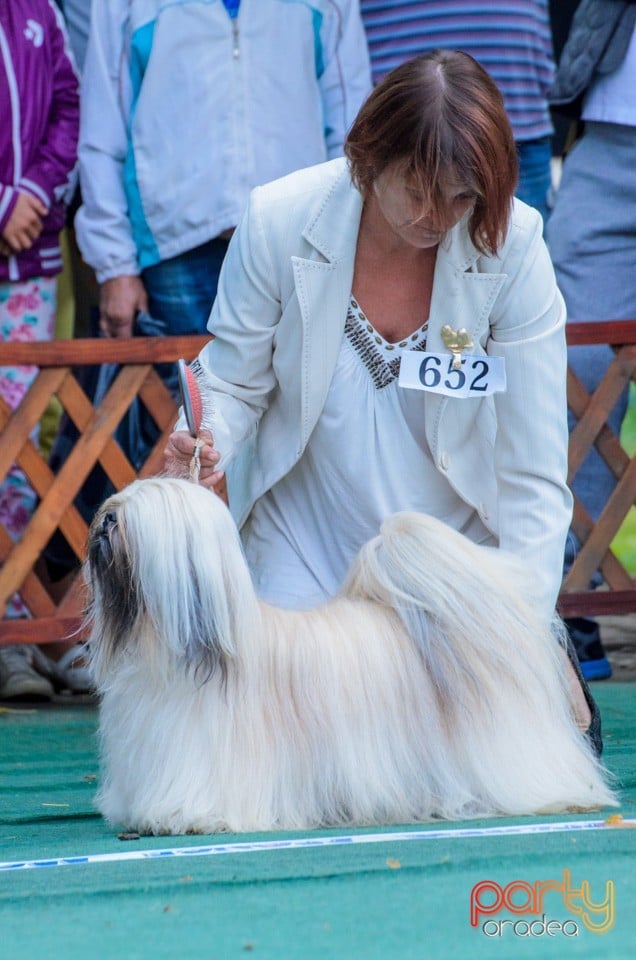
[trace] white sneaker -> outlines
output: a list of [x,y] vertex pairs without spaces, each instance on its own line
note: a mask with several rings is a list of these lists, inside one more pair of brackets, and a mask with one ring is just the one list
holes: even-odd
[[33,666],[33,651],[29,645],[9,645],[0,647],[0,700],[52,700],[54,693],[54,688],[48,679],[40,674]]
[[41,647],[35,647],[33,651],[35,665],[39,671],[49,679],[57,690],[66,690],[72,693],[89,693],[94,691],[94,683],[90,669],[86,664],[86,645],[79,643],[70,649],[57,661],[52,660]]

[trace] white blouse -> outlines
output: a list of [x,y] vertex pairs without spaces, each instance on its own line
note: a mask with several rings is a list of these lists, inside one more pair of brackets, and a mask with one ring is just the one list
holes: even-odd
[[257,502],[243,531],[246,553],[258,594],[267,602],[289,608],[309,608],[336,594],[356,553],[364,542],[378,534],[383,518],[396,511],[409,510],[432,514],[478,543],[493,539],[472,507],[462,500],[435,466],[424,434],[423,410],[427,395],[421,391],[401,388],[398,384],[400,357],[405,350],[425,350],[427,323],[400,344],[388,343],[373,327],[352,297],[336,368],[323,411],[297,465]]

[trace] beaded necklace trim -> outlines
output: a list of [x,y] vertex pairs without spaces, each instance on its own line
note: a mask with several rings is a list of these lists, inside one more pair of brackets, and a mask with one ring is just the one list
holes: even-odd
[[[369,372],[375,386],[378,390],[387,386],[399,377],[401,357],[399,351],[408,348],[422,352],[426,347],[426,332],[428,328],[428,321],[420,328],[404,340],[394,344],[388,342],[380,336],[371,324],[355,299],[351,297],[345,325],[345,335]],[[394,355],[397,350],[399,355]]]

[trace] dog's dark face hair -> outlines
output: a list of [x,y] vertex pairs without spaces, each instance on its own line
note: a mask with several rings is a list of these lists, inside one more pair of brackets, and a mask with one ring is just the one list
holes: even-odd
[[[191,671],[202,684],[219,669],[224,683],[227,677],[228,652],[218,638],[213,604],[205,601],[201,593],[208,589],[210,577],[196,560],[193,532],[196,515],[178,511],[179,501],[151,495],[158,491],[141,480],[139,486],[107,500],[93,520],[89,533],[87,550],[86,575],[91,600],[88,613],[93,625],[100,624],[94,645],[101,650],[101,663],[108,671],[125,648],[134,649],[140,637],[140,629],[147,626],[157,645],[163,642],[187,671]],[[187,560],[181,567],[188,570],[187,591],[179,577],[179,564],[175,564],[175,577],[157,591],[155,582],[150,590],[144,580],[153,573],[153,558],[160,558],[162,546]],[[176,619],[163,616],[164,609],[181,609],[181,616]],[[172,531],[172,537],[164,538],[167,530]],[[177,515],[179,522],[170,524]]]
[[103,615],[108,621],[111,634],[114,638],[123,637],[129,632],[142,611],[140,607],[141,598],[134,582],[131,560],[126,544],[125,531],[121,524],[123,511],[116,511],[112,507],[96,515],[90,529],[87,554],[89,573],[89,579],[93,596],[99,591]]

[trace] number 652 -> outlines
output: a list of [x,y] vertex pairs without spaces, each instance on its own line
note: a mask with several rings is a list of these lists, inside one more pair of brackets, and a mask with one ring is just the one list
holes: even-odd
[[[466,385],[467,375],[462,368],[454,369],[452,368],[453,358],[449,356],[447,369],[443,371],[443,361],[434,354],[425,358],[419,369],[419,378],[421,383],[429,389],[438,387],[444,375],[443,387],[452,390],[460,390]],[[477,358],[471,361],[468,368],[474,375],[468,386],[469,391],[484,392],[488,389],[485,380],[488,371],[488,363],[484,360]],[[466,366],[466,358],[461,358],[462,367]]]

